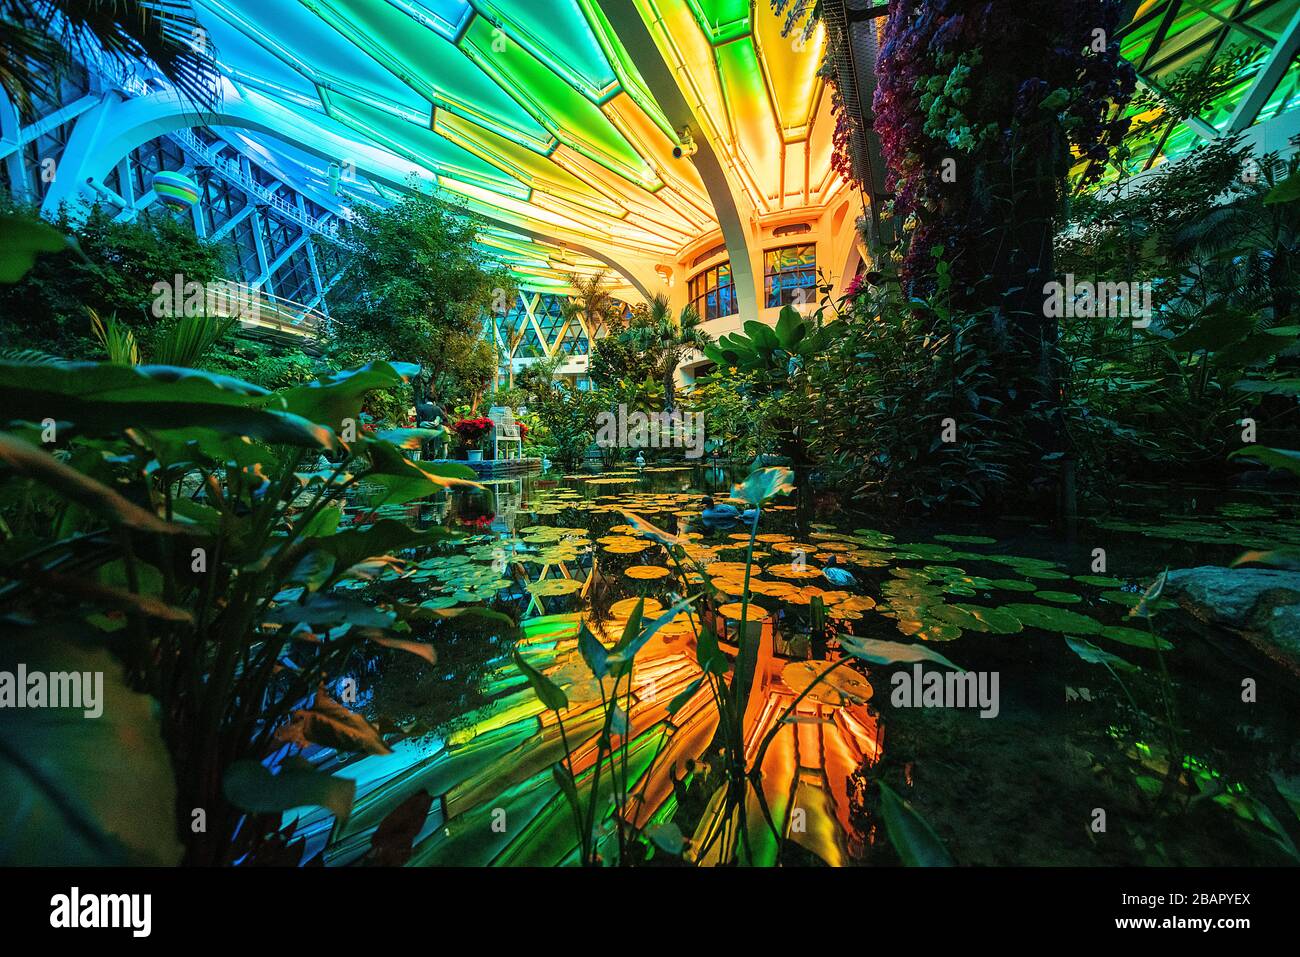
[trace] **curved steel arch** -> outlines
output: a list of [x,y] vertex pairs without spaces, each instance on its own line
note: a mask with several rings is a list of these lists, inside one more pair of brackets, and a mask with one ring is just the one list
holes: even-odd
[[[269,113],[264,106],[253,106],[239,97],[229,97],[215,110],[194,111],[172,92],[159,92],[149,96],[118,100],[114,94],[106,102],[78,120],[63,157],[75,159],[74,176],[64,176],[48,192],[42,209],[51,213],[61,203],[72,200],[87,182],[101,179],[128,154],[158,136],[197,126],[232,127],[256,132],[287,143],[327,162],[336,162],[338,151],[329,151],[319,130],[294,133],[296,116],[286,111],[282,116]],[[477,215],[489,224],[528,239],[572,250],[609,266],[647,299],[651,298],[646,284],[628,267],[602,251],[571,238],[527,229],[480,211]],[[366,176],[398,191],[412,192],[410,182],[360,157],[355,164]]]

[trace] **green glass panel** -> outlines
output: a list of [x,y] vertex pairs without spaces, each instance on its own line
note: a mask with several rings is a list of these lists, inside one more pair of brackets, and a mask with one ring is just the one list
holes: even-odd
[[652,176],[642,158],[618,132],[599,108],[517,43],[501,36],[487,19],[474,18],[461,42],[463,51],[516,98],[523,107],[568,145],[619,174],[641,182]]
[[479,3],[480,11],[487,17],[501,20],[508,25],[507,32],[520,38],[536,56],[545,61],[551,69],[567,77],[592,97],[598,97],[618,80],[577,4],[572,0],[552,0],[546,3],[514,3],[497,1]]
[[544,143],[548,138],[544,129],[506,93],[437,32],[427,28],[384,0],[303,0],[356,45],[407,82],[413,88],[440,105],[473,118],[491,120],[499,130],[510,130],[512,136],[522,142]]
[[686,0],[696,20],[714,44],[724,43],[750,32],[750,0]]
[[474,183],[519,198],[525,197],[527,190],[517,180],[471,153],[430,130],[350,98],[331,93],[327,98],[331,115],[340,121],[362,131],[393,151],[433,170],[439,174]]

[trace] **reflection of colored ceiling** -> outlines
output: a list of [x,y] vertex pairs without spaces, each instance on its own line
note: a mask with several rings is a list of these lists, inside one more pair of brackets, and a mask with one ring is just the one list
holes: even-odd
[[[678,808],[673,778],[682,779],[686,761],[698,761],[716,732],[717,711],[690,646],[690,627],[679,617],[674,635],[664,638],[662,629],[637,656],[627,698],[627,760],[614,775],[607,755],[596,776],[597,744],[604,721],[600,690],[578,650],[579,614],[537,616],[524,622],[519,653],[565,693],[564,728],[540,701],[517,666],[506,662],[484,688],[492,703],[468,715],[447,736],[417,735],[394,742],[392,754],[349,760],[328,755],[317,767],[356,782],[356,798],[350,818],[336,830],[327,810],[298,811],[295,835],[330,865],[346,865],[364,857],[378,825],[402,802],[423,791],[435,797],[413,842],[412,866],[552,866],[575,863],[580,855],[572,817],[551,766],[563,760],[575,774],[576,789],[583,803],[598,786],[601,830],[613,828],[613,778],[625,775],[628,793],[638,797],[626,814],[639,828],[673,819]],[[805,698],[793,713],[798,721],[781,721],[796,697],[791,689],[777,682],[761,685],[762,705],[746,733],[746,758],[754,760],[759,742],[776,728],[761,773],[767,816],[751,791],[745,807],[754,863],[771,866],[781,850],[770,828],[831,865],[847,864],[861,840],[854,827],[850,775],[877,762],[882,751],[876,720],[863,704],[827,705]],[[694,844],[711,850],[697,862],[711,866],[734,853],[734,834],[726,841],[708,841],[723,815],[716,801],[704,811]],[[604,644],[612,644],[626,621],[607,628],[588,618],[587,625]],[[509,827],[491,826],[503,813]]]
[[[359,201],[393,196],[394,180],[375,175],[375,157],[385,155],[491,222],[486,240],[531,288],[559,288],[573,269],[593,269],[599,260],[674,261],[686,246],[717,227],[713,203],[693,162],[671,155],[682,141],[637,68],[651,62],[666,64],[694,114],[693,136],[706,139],[742,204],[760,214],[823,202],[840,185],[829,164],[833,124],[823,82],[817,74],[826,38],[821,26],[807,39],[781,36],[782,21],[764,0],[617,0],[635,5],[655,49],[626,48],[598,0],[194,0],[231,83],[257,108],[289,111],[322,131],[343,131],[356,145],[356,154],[335,159],[358,176],[344,186]],[[1180,153],[1202,134],[1274,116],[1295,104],[1297,66],[1283,57],[1296,12],[1293,0],[1144,0],[1121,39],[1124,51],[1150,84],[1233,44],[1255,43],[1260,53],[1238,85],[1203,117],[1154,133],[1142,146],[1148,157]],[[1278,74],[1254,112],[1253,81]]]

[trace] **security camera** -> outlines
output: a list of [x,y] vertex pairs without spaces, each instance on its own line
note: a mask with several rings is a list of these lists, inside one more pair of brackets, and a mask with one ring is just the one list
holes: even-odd
[[678,135],[679,145],[674,146],[673,151],[673,156],[678,159],[687,158],[694,156],[698,148],[694,141],[693,136],[689,127],[683,127],[677,131]]

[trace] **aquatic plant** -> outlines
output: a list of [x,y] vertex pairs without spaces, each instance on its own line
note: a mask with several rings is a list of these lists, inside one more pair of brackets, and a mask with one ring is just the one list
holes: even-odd
[[[4,582],[0,590],[8,628],[21,636],[49,635],[51,660],[109,648],[123,662],[122,687],[143,690],[161,702],[157,717],[136,709],[137,728],[117,740],[165,741],[175,773],[177,808],[194,820],[157,815],[139,827],[138,847],[116,844],[106,818],[83,818],[78,825],[92,838],[71,859],[102,862],[131,859],[171,864],[182,841],[188,862],[228,863],[263,838],[258,827],[235,828],[243,813],[223,790],[223,774],[243,760],[260,760],[291,725],[299,738],[365,750],[383,748],[377,733],[333,705],[323,689],[356,645],[366,641],[428,657],[429,646],[402,638],[409,609],[377,607],[333,589],[343,581],[371,576],[393,551],[443,540],[449,531],[421,531],[385,518],[340,528],[341,504],[365,488],[370,507],[404,502],[450,487],[476,487],[463,467],[438,468],[410,461],[400,453],[406,437],[400,430],[369,437],[355,428],[366,392],[403,385],[416,370],[379,363],[274,392],[227,377],[185,368],[50,361],[0,361],[0,401],[8,431],[0,435],[0,463],[19,480],[6,483]],[[73,775],[47,796],[53,822],[62,820],[89,782]],[[24,775],[21,754],[4,748],[7,771]],[[259,812],[278,790],[278,776],[266,787]],[[287,808],[302,794],[283,781]]]

